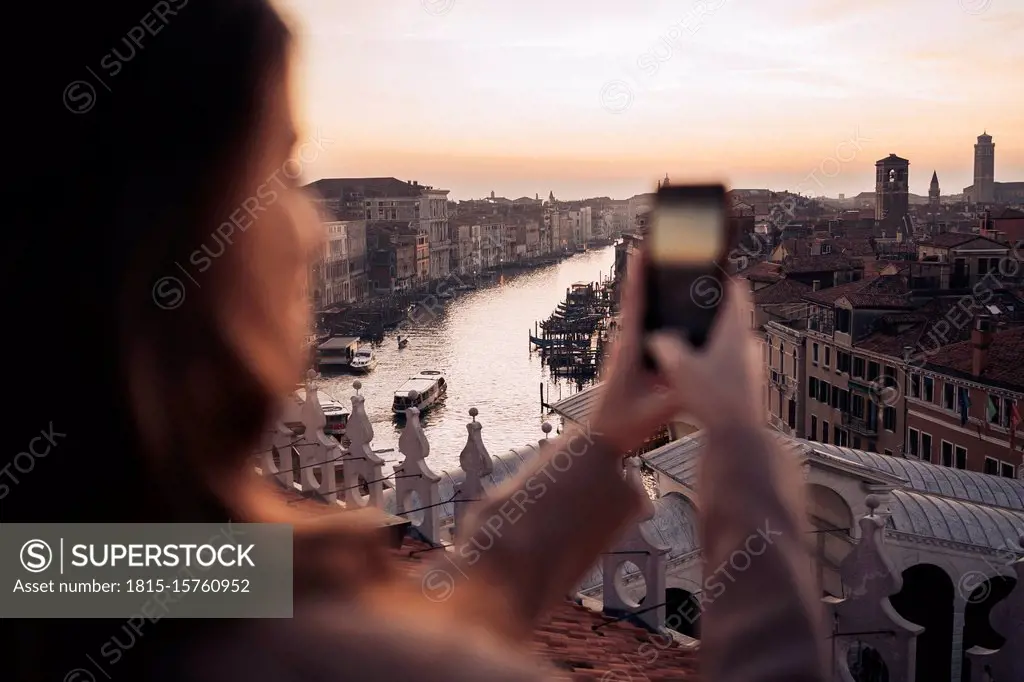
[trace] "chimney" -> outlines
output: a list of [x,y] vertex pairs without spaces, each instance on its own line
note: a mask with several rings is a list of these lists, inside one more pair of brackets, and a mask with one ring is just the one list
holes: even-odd
[[821,286],[821,281],[819,280],[813,280],[812,283],[812,291],[816,291],[820,290]]
[[971,337],[972,355],[972,374],[976,377],[980,376],[986,367],[988,358],[988,351],[993,339],[992,324],[990,316],[986,315],[981,315],[976,318]]

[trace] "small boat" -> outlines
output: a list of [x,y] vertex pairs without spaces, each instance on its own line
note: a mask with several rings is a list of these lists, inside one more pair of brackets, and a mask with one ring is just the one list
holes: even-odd
[[[341,403],[331,398],[321,391],[318,391],[318,396],[321,407],[326,419],[326,423],[323,430],[325,434],[339,438],[345,435],[349,413]],[[293,395],[299,408],[305,403],[306,393],[304,388],[298,388]],[[300,418],[296,424],[286,424],[292,427],[302,426]]]
[[357,350],[355,355],[351,361],[349,366],[352,371],[366,373],[371,371],[377,366],[377,360],[371,347],[362,347]]
[[[446,395],[447,384],[441,372],[434,370],[424,370],[407,381],[394,393],[393,412],[400,415],[404,415],[406,410],[411,407],[416,407],[423,412]],[[415,399],[410,397],[410,393],[416,391]]]
[[444,300],[449,300],[454,299],[455,295],[451,290],[447,290],[442,292],[438,292],[437,295],[438,298]]
[[530,343],[539,348],[546,348],[553,345],[553,341],[549,339],[540,338],[533,336],[531,333],[529,336]]
[[589,338],[577,339],[560,339],[542,338],[529,334],[530,343],[539,348],[585,348],[589,347],[591,342]]
[[400,349],[404,349],[408,344],[408,338],[403,338],[399,336],[398,339],[398,348]]
[[360,337],[333,336],[322,343],[316,348],[316,361],[318,368],[322,373],[332,371],[343,370],[349,366],[359,346]]

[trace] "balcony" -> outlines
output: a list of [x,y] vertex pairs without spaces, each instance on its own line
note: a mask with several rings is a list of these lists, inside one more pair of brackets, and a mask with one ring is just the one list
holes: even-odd
[[791,429],[785,419],[769,412],[768,419],[769,426],[777,431],[786,435],[793,435],[793,429]]
[[851,391],[857,391],[865,395],[872,396],[879,390],[881,382],[876,379],[875,381],[870,381],[863,378],[850,376],[848,380],[848,386]]
[[871,423],[867,420],[844,412],[842,415],[842,424],[852,432],[866,436],[878,436],[877,420]]
[[795,394],[798,385],[796,379],[770,367],[765,367],[765,376],[769,384],[787,394]]

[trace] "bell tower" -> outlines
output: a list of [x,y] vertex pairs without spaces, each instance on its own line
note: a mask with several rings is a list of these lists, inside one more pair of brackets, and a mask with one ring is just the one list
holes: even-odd
[[977,139],[974,149],[974,184],[973,188],[977,203],[986,204],[994,203],[995,199],[994,184],[994,153],[995,145],[987,132],[983,132]]
[[903,218],[908,214],[909,200],[909,161],[894,154],[876,162],[876,220],[895,225],[902,224]]

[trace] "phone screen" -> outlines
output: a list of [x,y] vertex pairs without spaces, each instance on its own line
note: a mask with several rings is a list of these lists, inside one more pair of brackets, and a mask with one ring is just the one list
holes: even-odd
[[711,267],[719,259],[724,248],[725,235],[721,225],[724,218],[722,203],[709,200],[689,200],[685,203],[662,203],[655,211],[649,235],[651,260],[654,265],[672,268],[677,267],[690,268]]
[[645,240],[647,293],[645,308],[645,330],[672,329],[681,333],[694,345],[699,347],[705,342],[724,292],[722,284],[722,261],[728,246],[728,236],[725,223],[725,190],[721,185],[661,187]]

